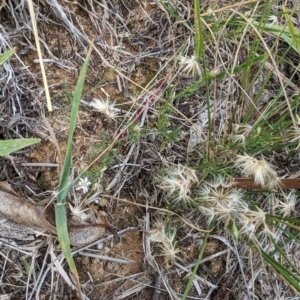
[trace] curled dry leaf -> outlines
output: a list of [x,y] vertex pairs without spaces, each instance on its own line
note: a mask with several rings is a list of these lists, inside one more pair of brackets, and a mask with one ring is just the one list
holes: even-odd
[[4,216],[12,220],[17,223],[32,226],[36,226],[41,228],[51,233],[56,233],[55,227],[48,222],[43,213],[38,210],[35,205],[25,201],[22,198],[18,197],[16,193],[5,183],[0,183],[0,215]]

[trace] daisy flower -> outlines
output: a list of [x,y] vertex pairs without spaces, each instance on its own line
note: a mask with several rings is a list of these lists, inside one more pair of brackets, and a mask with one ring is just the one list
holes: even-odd
[[78,185],[80,185],[75,189],[78,190],[83,190],[81,191],[85,194],[89,191],[89,187],[91,184],[91,182],[89,181],[87,177],[83,178],[85,179],[80,178],[79,181]]

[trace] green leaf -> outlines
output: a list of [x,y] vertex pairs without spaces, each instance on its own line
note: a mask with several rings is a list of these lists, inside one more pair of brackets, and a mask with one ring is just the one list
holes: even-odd
[[3,141],[0,141],[0,156],[3,156],[8,155],[11,153],[19,150],[37,143],[40,142],[40,139],[36,138],[25,138],[23,139],[15,139]]
[[0,66],[6,62],[14,53],[15,50],[13,49],[15,48],[11,49],[4,53],[0,55]]

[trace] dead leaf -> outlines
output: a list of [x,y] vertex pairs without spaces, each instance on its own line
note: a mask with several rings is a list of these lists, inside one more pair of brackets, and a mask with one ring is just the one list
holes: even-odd
[[91,224],[87,223],[82,223],[84,224],[69,225],[68,227],[70,242],[72,245],[81,246],[88,244],[98,239],[105,234],[106,230],[109,226],[108,224],[102,223],[95,223]]
[[[56,234],[55,221],[55,217],[53,209],[49,206],[45,211],[41,206],[31,204],[20,197],[16,194],[8,183],[4,182],[0,182],[0,215],[11,220],[13,222],[24,225],[39,227],[50,233]],[[110,225],[104,221],[100,217],[93,216],[91,223],[71,220],[68,223],[68,227],[70,242],[72,245],[81,246],[88,244],[96,240],[105,234],[106,229],[111,229]]]
[[36,226],[46,230],[51,233],[56,233],[55,227],[50,224],[46,219],[43,213],[38,210],[35,205],[28,202],[17,196],[17,194],[5,183],[0,183],[0,215],[4,216],[12,220],[17,223],[32,226]]

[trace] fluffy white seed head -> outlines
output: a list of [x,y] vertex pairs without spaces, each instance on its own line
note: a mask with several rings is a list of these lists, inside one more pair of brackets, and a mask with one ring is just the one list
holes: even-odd
[[174,196],[173,202],[178,202],[182,201],[186,203],[192,201],[191,196],[191,189],[193,185],[198,183],[198,179],[196,175],[196,171],[190,168],[184,166],[179,164],[170,168],[167,172],[166,176],[157,177],[160,182],[159,186],[162,190],[166,191],[168,196]]
[[294,191],[292,191],[288,194],[283,194],[283,199],[282,201],[278,200],[278,201],[275,205],[275,207],[276,211],[284,217],[290,216],[295,209],[296,204],[297,202],[297,198]]
[[199,190],[198,194],[198,198],[200,202],[199,209],[206,218],[208,225],[214,219],[223,221],[226,227],[230,221],[234,221],[238,219],[238,215],[242,213],[248,209],[247,205],[244,201],[242,192],[232,187],[232,182],[226,180],[222,177],[217,177],[211,182],[205,182]]
[[181,56],[179,60],[179,61],[182,71],[188,74],[192,73],[193,77],[197,76],[200,78],[202,75],[202,73],[200,65],[196,60],[194,56],[188,57]]
[[110,119],[116,120],[115,119],[118,115],[117,110],[114,106],[114,103],[110,103],[109,99],[104,100],[102,99],[93,99],[93,101],[90,105],[100,112],[101,113],[105,115]]
[[247,176],[253,176],[255,184],[261,185],[263,187],[271,189],[278,187],[280,183],[280,179],[277,175],[272,166],[272,165],[265,160],[259,160],[248,155],[238,155],[235,165],[242,169],[242,172]]

